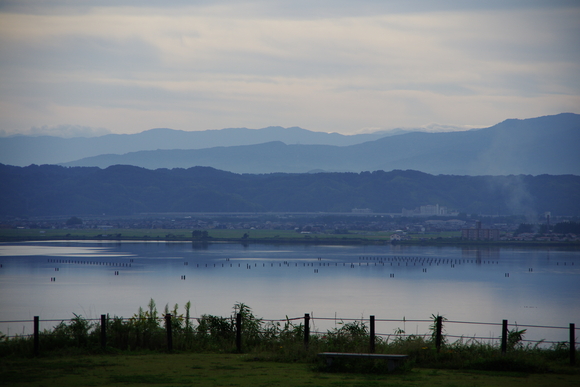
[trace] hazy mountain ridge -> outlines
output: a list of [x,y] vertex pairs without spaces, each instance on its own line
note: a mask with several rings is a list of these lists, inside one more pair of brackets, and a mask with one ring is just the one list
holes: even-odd
[[315,170],[334,172],[343,171],[353,172],[401,169],[411,169],[435,174],[480,175],[533,174],[580,174],[580,153],[577,149],[580,142],[580,115],[567,113],[522,120],[510,119],[488,128],[468,131],[435,133],[415,132],[386,137],[349,146],[285,144],[279,140],[255,145],[219,147],[191,150],[165,150],[133,152],[122,155],[102,155],[62,164],[68,166],[97,166],[103,168],[117,164],[135,165],[151,169],[162,168],[188,168],[194,166],[207,166],[238,173],[303,173]]
[[411,209],[428,204],[437,204],[465,213],[536,216],[550,210],[555,215],[580,215],[580,176],[567,175],[557,176],[544,175],[538,176],[470,176],[432,175],[416,171],[384,171],[353,173],[278,174],[236,174],[207,167],[195,167],[187,169],[163,169],[151,170],[139,167],[118,165],[102,169],[91,167],[77,167],[69,168],[53,165],[19,167],[0,165],[0,212],[1,216],[99,215],[128,215],[147,212],[349,212],[354,208],[368,208],[377,213],[400,213],[403,208]]
[[124,154],[137,151],[165,149],[201,149],[222,146],[229,146],[250,145],[273,141],[281,141],[287,144],[322,144],[342,146],[351,145],[380,138],[409,132],[414,129],[403,130],[383,131],[374,133],[351,135],[344,135],[337,133],[314,132],[297,127],[286,128],[278,127],[268,127],[260,129],[232,128],[216,130],[194,131],[186,131],[163,128],[152,129],[136,134],[109,134],[97,137],[85,137],[65,138],[50,136],[24,136],[0,137],[0,163],[22,166],[33,164],[56,164],[69,162],[83,158],[107,154]]

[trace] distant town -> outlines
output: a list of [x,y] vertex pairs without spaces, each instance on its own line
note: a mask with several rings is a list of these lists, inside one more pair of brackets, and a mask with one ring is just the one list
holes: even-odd
[[354,209],[348,213],[153,213],[122,217],[95,216],[79,217],[49,217],[27,218],[13,217],[0,219],[0,229],[36,229],[41,233],[45,230],[95,230],[102,231],[99,235],[104,237],[108,235],[107,231],[132,230],[192,230],[192,236],[201,230],[271,230],[292,231],[303,235],[338,234],[346,235],[350,234],[388,236],[392,242],[397,242],[425,237],[434,238],[452,238],[467,241],[521,241],[576,242],[580,241],[580,221],[574,217],[559,217],[552,219],[549,212],[530,220],[523,216],[488,216],[460,213],[436,204],[421,206],[411,210],[403,209],[399,214],[374,213],[369,209]]

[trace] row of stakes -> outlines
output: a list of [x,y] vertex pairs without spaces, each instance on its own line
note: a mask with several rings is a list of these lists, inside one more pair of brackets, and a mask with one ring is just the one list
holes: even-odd
[[[66,260],[54,259],[48,259],[49,264],[50,263],[76,264],[89,265],[101,266],[124,267],[131,267],[131,263],[123,263],[109,262],[87,261]],[[121,271],[115,270],[114,273],[115,276],[119,276]],[[51,277],[49,282],[56,282],[56,277]],[[53,269],[56,271],[60,271],[60,268],[57,267]],[[129,262],[133,262],[132,258]]]
[[[82,261],[68,260],[48,259],[48,263],[52,263],[75,264],[92,265],[99,266],[106,266],[127,267],[131,267],[131,263],[106,262],[90,261]],[[130,262],[133,262],[133,259],[131,259]],[[57,268],[55,268],[55,271],[58,271]]]
[[[412,262],[415,267],[418,261],[423,267],[426,262],[431,266],[434,262],[438,267],[440,263],[450,263],[450,267],[455,267],[455,263],[474,263],[474,260],[456,259],[445,259],[425,257],[407,257],[403,256],[385,257],[361,256],[358,261],[377,261],[374,266],[378,264],[384,266],[389,260],[392,267],[394,262],[401,267],[401,262],[405,262],[405,266],[409,266],[409,262]],[[53,263],[78,264],[83,264],[101,266],[130,267],[134,259],[130,259],[130,263],[103,262],[91,261],[58,260],[49,258],[48,262]],[[279,268],[283,266],[291,267],[288,260],[278,264]],[[495,264],[499,264],[499,261],[483,261],[480,263]],[[332,266],[331,263],[319,262],[319,266]],[[314,266],[314,263],[303,263],[303,267]],[[355,263],[349,263],[350,269],[355,267]],[[246,263],[246,269],[251,269],[252,265]],[[51,277],[50,282],[56,282],[56,277]],[[113,272],[116,276],[120,275],[120,271]],[[423,268],[422,272],[426,273],[428,268]],[[182,275],[180,280],[185,280],[186,276]],[[318,273],[320,269],[314,269],[314,273]],[[394,273],[390,273],[390,278],[394,278]],[[505,273],[504,277],[509,277],[510,273]],[[183,265],[188,266],[189,262],[185,261]],[[528,271],[533,273],[533,268],[529,268]],[[364,262],[359,262],[358,266],[362,266]],[[366,262],[365,266],[369,266],[369,262]],[[319,256],[318,261],[323,261]],[[334,266],[339,266],[336,261]],[[226,267],[222,262],[221,267]],[[225,261],[231,261],[228,257]],[[274,267],[274,263],[271,263],[271,267]],[[295,267],[298,267],[298,263],[295,263]],[[59,271],[59,268],[55,268],[55,271]],[[267,266],[264,262],[262,267]],[[212,267],[216,267],[215,262]],[[230,268],[234,265],[230,263]],[[237,267],[241,267],[240,262]],[[199,267],[198,263],[195,267]],[[207,263],[204,267],[208,267]],[[256,263],[253,267],[257,267]],[[3,266],[0,263],[0,268]],[[343,266],[347,265],[345,262]]]
[[[376,260],[375,267],[378,264],[383,266],[390,261],[390,266],[393,266],[393,263],[397,263],[399,267],[403,261],[407,267],[411,262],[415,267],[419,262],[423,267],[426,263],[430,266],[450,263],[453,268],[455,264],[470,263],[477,263],[477,260],[461,259],[444,259],[415,257],[380,257],[376,258],[368,257],[359,257],[359,260]],[[131,263],[106,262],[90,261],[60,260],[50,259],[47,262],[56,263],[93,265],[100,266],[131,267]],[[491,261],[481,261],[480,264],[499,264],[499,261]],[[330,263],[322,263],[321,265],[330,265]],[[567,262],[563,262],[563,266],[567,266]],[[184,265],[188,265],[188,262],[184,262]],[[354,263],[350,265],[354,268]],[[573,266],[574,262],[569,263]],[[560,261],[555,264],[559,265]],[[319,262],[322,258],[318,258]],[[132,258],[130,262],[134,262]],[[283,264],[287,264],[286,260]],[[361,266],[361,262],[359,262],[359,266]],[[2,268],[2,264],[0,264],[0,268]],[[198,263],[196,267],[200,267]],[[57,267],[54,271],[58,271]],[[368,267],[370,262],[367,262]],[[336,267],[339,264],[335,263]],[[229,258],[225,260],[229,261]]]

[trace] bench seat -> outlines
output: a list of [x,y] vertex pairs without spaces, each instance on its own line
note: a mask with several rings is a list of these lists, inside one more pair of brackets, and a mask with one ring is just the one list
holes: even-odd
[[321,353],[318,353],[318,356],[326,358],[327,365],[330,367],[334,358],[355,358],[378,359],[382,359],[387,360],[387,365],[388,371],[392,371],[398,367],[400,363],[404,362],[408,357],[408,355],[396,354],[386,354],[364,353],[353,353],[331,352],[325,352]]

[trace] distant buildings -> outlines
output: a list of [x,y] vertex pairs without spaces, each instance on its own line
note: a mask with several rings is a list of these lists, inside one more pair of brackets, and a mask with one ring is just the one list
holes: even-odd
[[462,229],[462,238],[469,240],[493,240],[491,241],[499,240],[499,229],[485,229],[481,228],[481,222],[477,220],[476,227],[472,229]]
[[456,216],[458,212],[453,212],[448,210],[448,208],[444,206],[440,206],[438,203],[434,205],[427,205],[421,206],[412,210],[402,209],[402,216]]
[[430,230],[438,231],[447,230],[459,230],[465,227],[466,221],[461,220],[457,219],[452,219],[446,220],[437,219],[433,220],[425,220],[423,223],[424,227]]
[[390,236],[390,241],[393,242],[397,242],[403,240],[403,237],[399,234],[395,233]]

